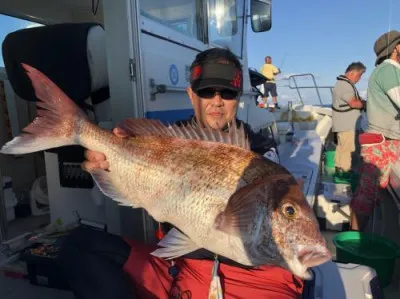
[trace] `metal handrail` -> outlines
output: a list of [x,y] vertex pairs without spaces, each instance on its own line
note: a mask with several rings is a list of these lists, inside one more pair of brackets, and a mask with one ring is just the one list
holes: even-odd
[[156,99],[156,95],[158,94],[170,92],[186,92],[186,87],[182,87],[170,86],[163,84],[156,84],[154,79],[151,78],[149,81],[150,82],[149,87],[150,85],[150,97],[151,101],[157,100]]
[[[304,102],[301,95],[300,90],[301,89],[315,89],[317,93],[318,98],[321,105],[322,106],[324,105],[322,101],[319,89],[330,89],[332,95],[333,93],[333,86],[318,86],[316,82],[315,77],[312,73],[303,73],[305,74],[300,74],[292,75],[288,77],[289,85],[287,86],[291,89],[296,89],[301,102],[304,106]],[[309,76],[313,79],[314,86],[298,86],[296,79],[296,77],[306,77],[304,76]],[[295,86],[293,87],[291,84],[291,82],[292,78]]]

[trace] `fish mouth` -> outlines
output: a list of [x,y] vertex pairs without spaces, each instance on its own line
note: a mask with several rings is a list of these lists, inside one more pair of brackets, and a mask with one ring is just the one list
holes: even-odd
[[297,256],[299,261],[304,267],[308,268],[320,265],[332,259],[332,256],[328,249],[324,246],[318,245],[320,246],[300,246]]

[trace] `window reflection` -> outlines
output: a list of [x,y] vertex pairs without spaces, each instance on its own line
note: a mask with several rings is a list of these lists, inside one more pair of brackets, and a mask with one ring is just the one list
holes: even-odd
[[228,48],[240,58],[242,55],[242,45],[243,41],[242,37],[243,31],[242,25],[244,20],[243,16],[244,12],[244,3],[240,0],[209,0],[209,40],[211,44]]
[[201,37],[199,31],[198,19],[200,15],[200,8],[199,1],[195,0],[141,0],[141,14],[144,16],[149,18],[188,36],[201,40]]
[[[2,44],[6,36],[10,33],[21,29],[35,27],[44,25],[26,20],[8,16],[0,14],[0,44]],[[4,63],[2,55],[2,51],[0,51],[0,67],[4,67]]]

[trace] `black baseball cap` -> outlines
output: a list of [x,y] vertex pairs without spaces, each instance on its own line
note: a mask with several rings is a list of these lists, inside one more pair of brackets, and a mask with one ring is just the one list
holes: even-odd
[[242,70],[231,63],[227,61],[223,60],[218,60],[196,65],[191,70],[190,82],[192,90],[196,92],[196,91],[207,88],[219,88],[228,89],[240,92],[243,90],[243,77]]

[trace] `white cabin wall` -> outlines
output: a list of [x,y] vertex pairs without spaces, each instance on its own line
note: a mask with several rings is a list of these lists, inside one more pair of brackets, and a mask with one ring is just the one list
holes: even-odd
[[94,15],[90,12],[86,11],[76,11],[71,14],[71,21],[75,23],[87,22],[91,22],[96,23],[103,24],[104,20],[102,14],[101,16],[99,11],[96,15]]
[[47,24],[65,22],[71,20],[71,14],[69,10],[58,2],[50,0],[37,0],[31,1],[21,0],[5,1],[6,0],[0,2],[0,13],[20,18],[29,19],[36,22],[41,23],[45,23]]
[[91,7],[85,8],[76,9],[71,12],[71,21],[74,22],[93,22],[97,23],[104,24],[103,9],[103,5],[101,0],[96,15],[93,15]]
[[111,108],[114,124],[124,119],[137,116],[138,112],[135,108],[134,97],[133,93],[134,89],[133,84],[130,78],[129,67],[129,59],[133,57],[133,52],[131,48],[130,39],[132,35],[131,30],[131,25],[129,17],[128,6],[127,0],[122,0],[117,4],[108,0],[104,3],[105,7],[104,22],[106,37],[107,64],[109,77],[110,97]]
[[88,1],[83,2],[81,1],[74,1],[66,0],[62,1],[42,0],[29,1],[23,0],[14,0],[12,1],[4,1],[0,2],[0,14],[10,15],[11,16],[24,19],[29,19],[36,22],[46,24],[50,24],[68,22],[94,22],[103,24],[103,8],[102,1],[100,1],[97,13],[93,16],[91,3]]

